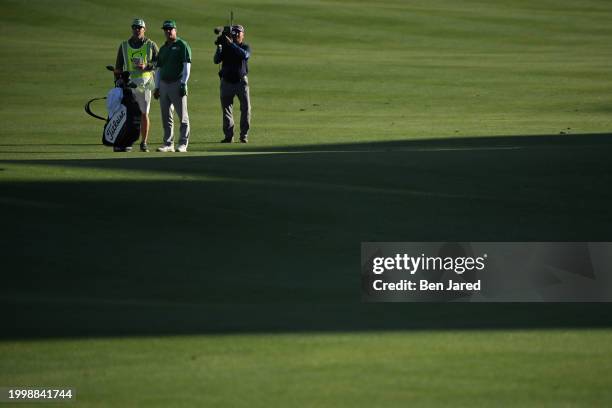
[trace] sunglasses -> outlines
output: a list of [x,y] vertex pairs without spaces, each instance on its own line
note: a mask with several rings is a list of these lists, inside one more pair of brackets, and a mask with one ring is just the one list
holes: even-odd
[[145,27],[141,26],[134,25],[133,24],[132,29],[142,29]]

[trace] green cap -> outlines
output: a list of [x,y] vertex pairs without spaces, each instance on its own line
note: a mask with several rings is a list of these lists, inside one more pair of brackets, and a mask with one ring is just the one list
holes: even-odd
[[139,18],[135,18],[132,23],[131,25],[134,26],[138,26],[147,28],[144,20]]
[[171,28],[176,28],[176,22],[173,20],[167,20],[163,22],[162,29]]

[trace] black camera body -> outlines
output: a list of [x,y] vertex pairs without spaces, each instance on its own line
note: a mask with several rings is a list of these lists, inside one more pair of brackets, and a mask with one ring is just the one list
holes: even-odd
[[215,45],[223,45],[221,46],[227,45],[227,37],[233,38],[234,36],[232,32],[232,26],[220,26],[214,28],[214,33],[218,35],[215,41]]

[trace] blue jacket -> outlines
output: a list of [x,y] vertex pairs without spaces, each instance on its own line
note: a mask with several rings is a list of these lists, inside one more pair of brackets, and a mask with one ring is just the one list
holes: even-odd
[[228,46],[218,47],[214,56],[214,63],[217,64],[222,63],[221,69],[219,72],[219,76],[225,80],[234,83],[239,82],[242,78],[248,74],[248,62],[251,53],[249,45],[244,43],[240,44],[233,43]]

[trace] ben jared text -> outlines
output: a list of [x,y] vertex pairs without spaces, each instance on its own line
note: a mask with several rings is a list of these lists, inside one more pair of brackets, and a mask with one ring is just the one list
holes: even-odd
[[449,279],[446,283],[440,282],[432,282],[422,279],[417,282],[410,280],[402,280],[398,282],[385,282],[382,280],[375,280],[373,283],[373,289],[377,291],[428,291],[432,292],[445,291],[479,291],[481,288],[481,279],[474,282],[456,282]]

